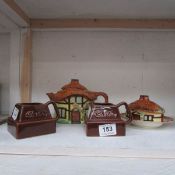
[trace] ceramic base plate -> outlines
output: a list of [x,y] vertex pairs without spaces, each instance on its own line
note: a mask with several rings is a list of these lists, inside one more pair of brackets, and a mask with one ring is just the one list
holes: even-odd
[[162,122],[157,122],[147,121],[137,120],[133,120],[132,123],[133,125],[145,128],[156,128],[162,126],[164,124],[169,124],[173,122],[174,122],[173,118],[165,116],[164,117],[164,121]]

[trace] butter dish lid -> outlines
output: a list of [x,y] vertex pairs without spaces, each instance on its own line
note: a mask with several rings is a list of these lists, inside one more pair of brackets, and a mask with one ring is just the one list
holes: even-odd
[[149,101],[149,96],[145,95],[140,95],[140,96],[139,100],[137,100],[129,104],[129,106],[130,110],[135,111],[139,111],[150,112],[164,114],[165,112],[165,110],[160,106],[154,102],[150,100]]

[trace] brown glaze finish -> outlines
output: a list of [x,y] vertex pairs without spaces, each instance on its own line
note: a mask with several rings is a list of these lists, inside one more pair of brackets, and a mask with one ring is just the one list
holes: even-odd
[[[55,103],[50,101],[45,104],[39,103],[20,103],[16,104],[13,112],[11,117],[8,118],[8,130],[15,138],[19,139],[24,138],[41,135],[46,134],[55,133],[56,131],[56,122],[58,118],[59,115],[56,109],[56,107]],[[52,118],[48,106],[49,105],[52,103],[56,111],[57,115],[55,118]],[[16,116],[14,118],[14,111],[17,110]]]
[[94,101],[100,96],[104,97],[105,101],[106,104],[108,101],[108,97],[106,93],[102,92],[98,92],[90,91],[85,87],[78,82],[80,81],[76,79],[72,79],[70,83],[62,87],[62,90],[61,90],[56,93],[47,93],[48,97],[49,95],[50,100],[57,102],[61,101],[65,99],[70,96],[75,95],[79,96],[77,95],[83,96],[90,100],[90,101]]
[[107,120],[105,121],[101,121],[95,122],[87,121],[86,124],[86,135],[89,136],[99,136],[99,125],[110,124],[116,124],[117,128],[116,126],[116,132],[117,134],[113,136],[125,136],[126,134],[125,123],[123,122],[118,122],[115,120],[110,120],[112,121]]
[[72,121],[71,122],[75,124],[81,123],[80,122],[80,113],[77,111],[72,111],[71,116],[72,114],[71,119]]
[[164,109],[154,102],[150,100],[149,101],[149,96],[145,95],[140,95],[140,96],[139,100],[137,100],[135,101],[130,104],[129,105],[130,110],[140,110],[148,112],[153,112],[164,113]]
[[[85,120],[86,126],[86,135],[89,136],[99,136],[99,127],[100,125],[109,124],[115,124],[116,126],[116,135],[112,135],[115,136],[125,136],[125,125],[130,123],[132,120],[132,116],[127,104],[128,103],[122,102],[117,105],[116,105],[109,103],[96,103],[92,104],[91,109],[89,116],[89,118]],[[126,116],[127,120],[123,120],[122,115],[122,114],[119,109],[121,106],[125,106],[126,110]]]

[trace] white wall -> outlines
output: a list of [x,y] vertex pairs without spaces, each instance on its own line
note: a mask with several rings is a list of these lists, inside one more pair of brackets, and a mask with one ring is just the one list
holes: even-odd
[[175,49],[175,32],[151,31],[144,32],[124,31],[67,31],[35,31],[33,35],[33,75],[32,100],[44,102],[48,100],[48,96],[44,95],[48,92],[55,92],[61,88],[65,84],[69,82],[71,78],[78,78],[82,84],[86,86],[90,90],[107,92],[112,103],[117,103],[124,100],[129,103],[139,98],[139,94],[144,94],[149,95],[151,99],[155,101],[165,108],[167,115],[175,115]]
[[9,108],[9,81],[10,61],[10,34],[6,33],[6,34],[1,33],[0,36],[0,114],[8,114]]

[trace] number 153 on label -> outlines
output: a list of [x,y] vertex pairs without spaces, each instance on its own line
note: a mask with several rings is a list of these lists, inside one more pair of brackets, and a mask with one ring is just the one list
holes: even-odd
[[102,136],[109,136],[116,135],[117,134],[116,129],[116,124],[105,124],[103,125],[99,125],[99,135]]

